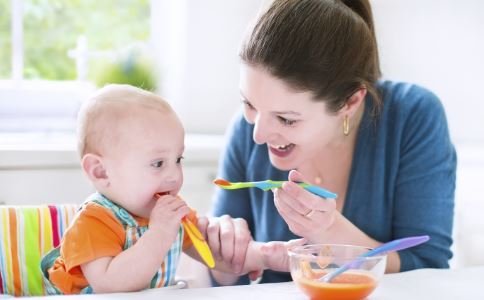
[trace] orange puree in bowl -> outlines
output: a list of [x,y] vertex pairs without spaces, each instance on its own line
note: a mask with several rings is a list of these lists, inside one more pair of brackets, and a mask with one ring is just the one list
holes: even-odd
[[295,281],[301,290],[313,300],[323,299],[328,300],[356,300],[363,299],[369,295],[376,287],[377,281],[370,275],[355,273],[344,273],[332,279],[334,280],[330,283],[322,282],[304,278],[296,278]]

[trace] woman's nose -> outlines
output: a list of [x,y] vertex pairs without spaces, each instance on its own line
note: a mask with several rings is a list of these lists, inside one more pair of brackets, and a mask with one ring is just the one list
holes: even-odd
[[255,143],[259,144],[263,144],[267,142],[271,134],[273,134],[272,131],[271,125],[268,119],[263,117],[262,118],[259,114],[255,119],[254,124],[253,139]]

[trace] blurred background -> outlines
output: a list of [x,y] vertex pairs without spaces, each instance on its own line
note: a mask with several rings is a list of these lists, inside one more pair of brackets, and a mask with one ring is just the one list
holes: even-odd
[[[211,181],[216,176],[217,160],[224,142],[223,134],[231,118],[239,108],[238,77],[238,49],[247,27],[271,0],[157,0],[0,0],[0,204],[80,203],[92,189],[80,171],[74,136],[76,112],[82,100],[98,86],[111,82],[130,83],[158,93],[168,100],[179,114],[187,128],[184,195],[188,202],[204,215],[209,210],[213,189]],[[456,197],[455,242],[453,268],[484,263],[484,219],[480,216],[484,208],[484,200],[479,187],[484,174],[484,94],[479,90],[484,78],[484,2],[479,0],[372,0],[384,78],[418,83],[435,92],[443,103],[447,113],[452,139],[458,151],[458,173]]]

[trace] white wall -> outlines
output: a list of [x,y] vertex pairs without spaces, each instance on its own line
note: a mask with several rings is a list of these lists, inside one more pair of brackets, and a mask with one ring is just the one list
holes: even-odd
[[261,4],[261,0],[239,0],[235,1],[215,0],[194,1],[188,0],[153,0],[152,5],[152,24],[151,37],[161,66],[161,94],[174,105],[188,131],[197,132],[223,133],[231,117],[238,109],[240,100],[238,89],[238,49],[248,23],[256,14]]
[[480,88],[484,81],[484,0],[372,0],[383,72],[385,77],[419,83],[431,89],[440,97],[445,106],[450,125],[451,133],[455,143],[484,142],[484,95]]

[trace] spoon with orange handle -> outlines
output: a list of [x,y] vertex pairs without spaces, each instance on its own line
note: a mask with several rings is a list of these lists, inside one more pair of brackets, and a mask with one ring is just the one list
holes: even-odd
[[[265,191],[269,190],[273,188],[280,188],[285,181],[276,181],[270,180],[250,182],[230,182],[226,180],[222,179],[217,179],[213,181],[213,182],[220,187],[228,190],[244,188],[255,187],[261,189]],[[329,199],[336,199],[337,194],[331,192],[325,189],[318,186],[308,184],[308,183],[301,182],[296,184],[310,192],[321,197]]]
[[[184,229],[200,256],[209,268],[215,268],[215,262],[213,256],[209,247],[205,239],[197,227],[190,219],[185,216],[182,219],[181,223]],[[159,197],[163,196],[163,194],[159,193],[156,195]]]
[[196,225],[191,222],[188,218],[184,217],[182,220],[182,225],[185,231],[188,235],[192,242],[195,248],[201,257],[209,268],[215,268],[215,262],[213,256],[209,247],[205,239],[201,233],[196,226]]

